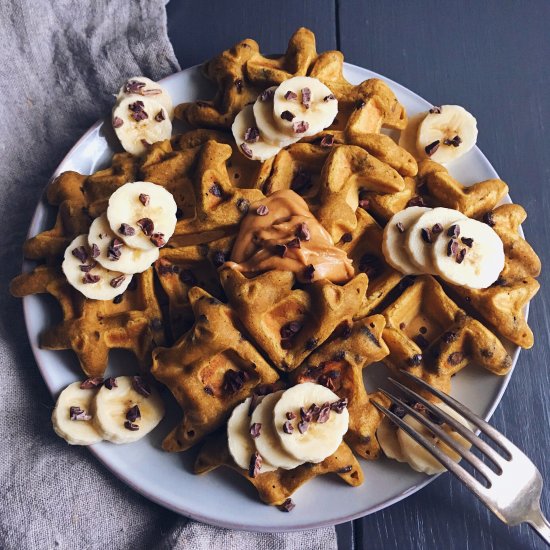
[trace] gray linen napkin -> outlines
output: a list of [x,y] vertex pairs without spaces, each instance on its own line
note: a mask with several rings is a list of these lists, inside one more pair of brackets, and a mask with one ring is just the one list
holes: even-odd
[[113,100],[111,95],[126,77],[142,73],[156,80],[179,69],[166,33],[166,14],[163,0],[98,0],[90,1],[52,0],[48,2],[0,0],[0,98],[0,233],[3,237],[0,249],[0,453],[0,548],[7,550],[44,549],[184,548],[207,549],[336,548],[334,528],[293,534],[256,534],[223,530],[190,521],[151,503],[122,484],[92,457],[86,449],[70,447],[54,435],[49,418],[53,402],[39,374],[27,340],[20,302],[7,294],[8,281],[20,271],[21,248],[35,205],[49,176],[72,145],[95,120],[107,114]]

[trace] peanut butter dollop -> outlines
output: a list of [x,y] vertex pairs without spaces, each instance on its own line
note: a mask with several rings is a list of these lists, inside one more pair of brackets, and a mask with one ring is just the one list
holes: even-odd
[[338,283],[349,281],[354,275],[353,263],[344,251],[334,246],[331,236],[310,212],[307,204],[300,195],[290,190],[280,190],[262,200],[251,204],[248,212],[241,222],[240,229],[231,256],[231,261],[224,264],[249,276],[272,270],[290,271],[295,273],[298,280],[305,283],[323,279]]

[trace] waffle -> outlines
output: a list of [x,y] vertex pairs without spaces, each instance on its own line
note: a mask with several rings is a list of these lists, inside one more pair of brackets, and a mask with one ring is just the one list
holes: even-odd
[[[368,284],[368,279],[363,273],[357,276],[342,287],[325,280],[318,281],[300,288],[295,288],[295,277],[291,272],[279,271],[270,271],[250,279],[228,266],[219,272],[222,285],[229,301],[241,321],[258,345],[278,368],[284,371],[291,371],[298,367],[314,349],[318,348],[342,322],[350,321],[360,306]],[[297,331],[289,328],[291,323],[297,323]]]
[[145,373],[150,366],[152,349],[164,343],[164,333],[160,310],[153,289],[153,270],[150,269],[141,274],[135,276],[130,286],[123,294],[111,301],[88,300],[68,283],[60,270],[52,267],[40,266],[33,271],[16,277],[12,282],[10,290],[16,296],[26,296],[32,294],[49,293],[58,301],[63,313],[63,321],[46,330],[40,337],[40,346],[45,349],[56,350],[73,350],[77,356],[83,371],[89,377],[103,376],[107,367],[109,350],[119,348],[131,350],[137,358],[140,367]]
[[225,466],[234,470],[254,485],[262,501],[270,505],[283,505],[296,490],[308,481],[320,475],[331,473],[336,474],[348,484],[353,487],[361,485],[364,479],[362,470],[357,460],[346,443],[342,442],[336,452],[320,463],[316,464],[307,463],[290,470],[278,469],[272,472],[260,473],[254,477],[250,477],[249,472],[236,465],[228,451],[226,432],[219,432],[207,440],[201,449],[195,463],[194,470],[196,474],[205,474],[221,466]]
[[312,382],[321,384],[332,390],[341,398],[347,398],[350,418],[348,431],[344,439],[354,452],[367,459],[377,459],[381,450],[374,434],[383,416],[369,401],[373,398],[387,406],[391,405],[389,399],[379,392],[368,395],[363,382],[363,369],[372,363],[382,360],[390,351],[381,337],[386,321],[382,315],[374,315],[344,326],[339,330],[322,346],[307,358],[303,365],[291,374],[295,383]]
[[247,397],[258,384],[273,383],[278,379],[278,375],[263,358],[258,351],[245,337],[231,308],[217,300],[199,287],[189,289],[188,297],[195,317],[195,325],[170,348],[157,348],[153,353],[152,375],[170,389],[183,411],[183,418],[164,440],[162,449],[172,452],[183,451],[190,448],[207,435],[220,427],[228,418],[234,406]]

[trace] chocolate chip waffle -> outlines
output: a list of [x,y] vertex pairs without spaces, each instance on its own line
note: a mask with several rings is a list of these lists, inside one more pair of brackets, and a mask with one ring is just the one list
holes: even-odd
[[164,440],[163,449],[172,452],[183,451],[193,446],[208,434],[219,428],[229,416],[233,407],[249,395],[257,385],[272,383],[278,379],[278,375],[263,358],[258,351],[245,337],[233,310],[198,287],[192,287],[187,295],[195,317],[195,325],[170,348],[157,348],[153,353],[152,375],[170,389],[183,411],[183,418]]
[[307,463],[290,470],[277,469],[271,472],[260,473],[252,477],[249,472],[236,465],[228,451],[226,432],[220,432],[207,439],[207,440],[201,449],[195,463],[194,469],[196,474],[205,474],[219,467],[224,466],[231,468],[254,485],[262,501],[270,505],[286,505],[286,510],[290,511],[292,503],[287,500],[299,487],[317,476],[332,473],[336,474],[348,484],[353,487],[361,485],[364,479],[363,473],[359,464],[353,453],[346,443],[342,442],[336,452],[320,463],[316,464]]

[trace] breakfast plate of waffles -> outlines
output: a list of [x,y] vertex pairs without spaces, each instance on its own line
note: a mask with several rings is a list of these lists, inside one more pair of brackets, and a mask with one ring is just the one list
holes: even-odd
[[539,288],[540,261],[520,229],[527,212],[509,199],[508,188],[476,145],[478,129],[474,116],[458,105],[433,105],[402,86],[369,70],[345,63],[341,51],[317,52],[313,33],[301,27],[293,35],[283,56],[263,56],[255,40],[245,39],[204,64],[154,82],[143,76],[129,78],[120,88],[111,114],[91,127],[59,165],[37,207],[24,248],[23,273],[12,281],[11,294],[22,297],[29,339],[40,371],[57,403],[51,414],[54,431],[72,445],[86,445],[111,472],[147,498],[193,519],[224,527],[257,531],[291,531],[344,522],[377,511],[419,490],[444,469],[378,412],[372,401],[390,406],[382,391],[389,375],[411,384],[402,369],[449,393],[487,419],[498,405],[522,348],[532,348],[535,339],[527,323],[528,304]]

